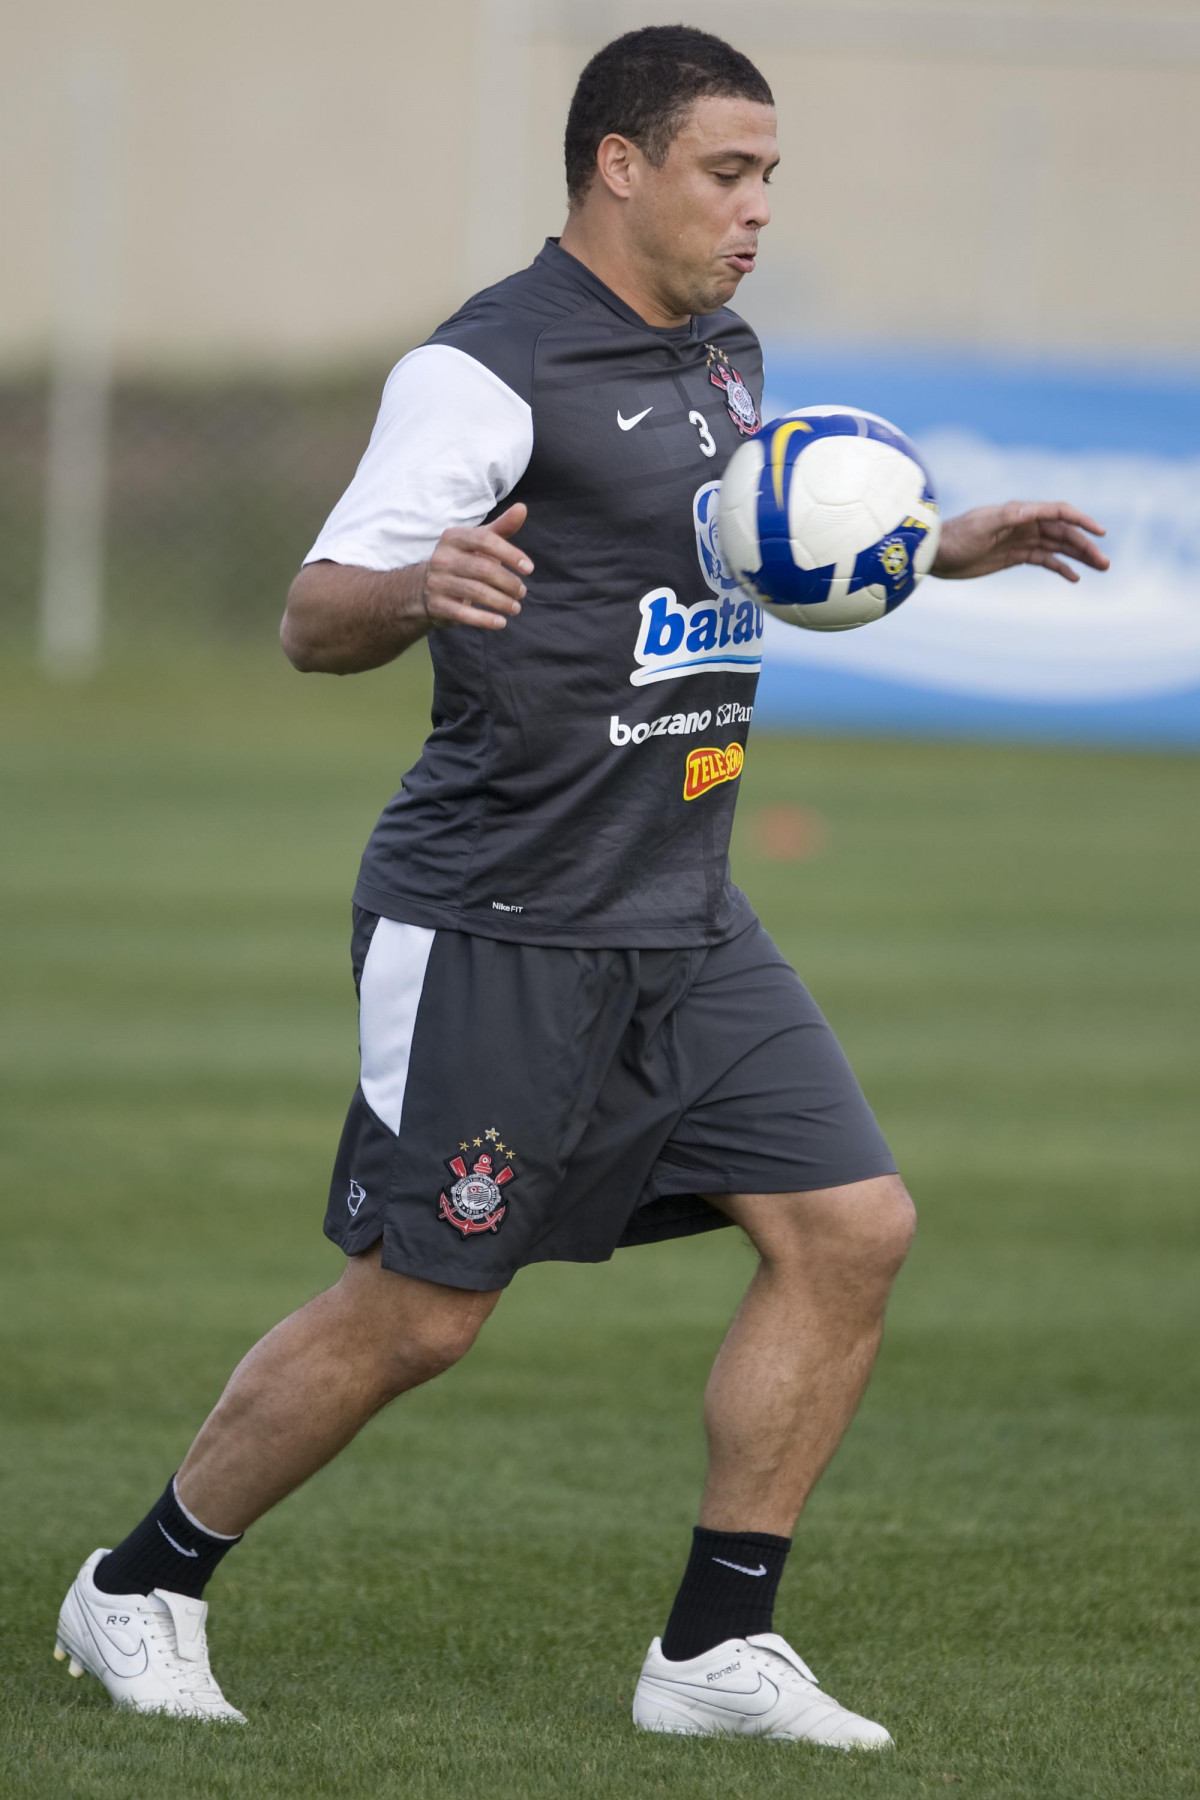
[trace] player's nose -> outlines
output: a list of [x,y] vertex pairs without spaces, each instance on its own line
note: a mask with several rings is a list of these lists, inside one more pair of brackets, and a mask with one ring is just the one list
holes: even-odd
[[756,234],[769,222],[771,215],[770,202],[764,187],[750,197],[739,222],[742,228],[749,233]]

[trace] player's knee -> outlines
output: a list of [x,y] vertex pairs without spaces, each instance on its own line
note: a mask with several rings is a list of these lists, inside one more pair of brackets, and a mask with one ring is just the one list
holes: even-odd
[[792,1196],[792,1205],[760,1209],[749,1229],[765,1261],[809,1284],[814,1272],[837,1286],[886,1290],[904,1262],[915,1232],[916,1211],[901,1177],[889,1174],[842,1188]]
[[457,1290],[381,1267],[381,1244],[350,1260],[340,1282],[331,1293],[337,1306],[330,1327],[341,1353],[364,1364],[368,1381],[384,1398],[393,1397],[449,1369],[468,1352],[500,1297],[500,1291]]
[[386,1385],[400,1392],[444,1373],[464,1357],[476,1341],[486,1314],[474,1307],[468,1306],[448,1308],[416,1320],[405,1320],[387,1344],[380,1346],[382,1371]]
[[907,1190],[898,1174],[871,1179],[841,1193],[842,1204],[831,1214],[832,1240],[828,1246],[831,1263],[842,1267],[852,1283],[887,1288],[894,1279],[907,1256],[916,1228],[916,1210]]
[[882,1273],[890,1280],[896,1275],[906,1258],[915,1234],[917,1219],[915,1206],[904,1183],[898,1175],[881,1178],[876,1184],[870,1208],[868,1231],[874,1260]]

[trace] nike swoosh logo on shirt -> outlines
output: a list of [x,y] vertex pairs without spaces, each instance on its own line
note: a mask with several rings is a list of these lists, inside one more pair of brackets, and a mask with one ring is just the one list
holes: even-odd
[[186,1549],[173,1538],[166,1530],[160,1521],[155,1521],[160,1531],[168,1543],[180,1554],[189,1558],[197,1558],[199,1553],[197,1549]]
[[633,428],[653,410],[653,404],[631,418],[625,419],[618,408],[617,419],[620,430],[627,431]]
[[717,1557],[712,1557],[713,1561],[749,1576],[758,1578],[766,1575],[767,1569],[766,1564],[761,1564],[756,1568],[751,1568]]
[[758,1685],[754,1690],[742,1691],[734,1689],[703,1687],[693,1682],[688,1683],[676,1681],[657,1675],[650,1678],[658,1686],[701,1698],[705,1704],[723,1711],[739,1713],[746,1716],[758,1716],[770,1711],[780,1696],[778,1686],[759,1672]]

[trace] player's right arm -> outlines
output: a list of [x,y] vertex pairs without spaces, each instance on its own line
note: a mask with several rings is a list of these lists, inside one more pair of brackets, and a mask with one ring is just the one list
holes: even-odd
[[353,479],[324,526],[290,589],[281,629],[282,649],[299,670],[346,674],[385,665],[434,628],[502,629],[519,611],[533,562],[513,540],[526,520],[526,506],[517,502],[498,512],[521,478],[533,452],[532,410],[528,401],[477,356],[450,345],[430,342],[405,356],[389,375],[371,438]]
[[519,611],[532,561],[511,539],[525,522],[526,506],[517,502],[487,526],[455,526],[443,531],[429,559],[406,567],[382,572],[323,559],[304,564],[292,584],[279,633],[288,660],[301,672],[356,673],[389,663],[432,629],[458,625],[496,631]]

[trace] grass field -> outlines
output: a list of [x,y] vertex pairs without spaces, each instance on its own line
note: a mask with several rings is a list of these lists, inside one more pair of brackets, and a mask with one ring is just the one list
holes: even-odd
[[[383,1416],[338,1463],[254,1530],[212,1585],[215,1669],[252,1724],[242,1732],[114,1715],[96,1682],[72,1683],[50,1657],[57,1604],[85,1552],[122,1534],[158,1491],[236,1358],[257,1334],[338,1274],[339,1257],[319,1234],[329,1164],[354,1072],[354,1011],[347,956],[348,892],[362,839],[420,739],[424,664],[335,684],[249,653],[235,660],[127,666],[72,694],[11,671],[2,679],[4,976],[3,1125],[2,1792],[6,1800],[305,1800],[318,1795],[503,1800],[662,1796],[677,1800],[925,1794],[1147,1800],[1197,1793],[1197,1068],[1200,763],[1179,758],[904,744],[752,739],[735,870],[833,1018],[898,1153],[924,1221],[863,1412],[806,1517],[778,1620],[838,1696],[890,1725],[899,1749],[880,1760],[791,1747],[635,1738],[627,1712],[644,1645],[664,1620],[695,1513],[702,1453],[698,1408],[705,1369],[751,1267],[733,1233],[621,1255],[605,1268],[541,1267],[520,1278],[465,1364]],[[798,863],[756,853],[755,811],[797,800],[827,821],[825,848]]]

